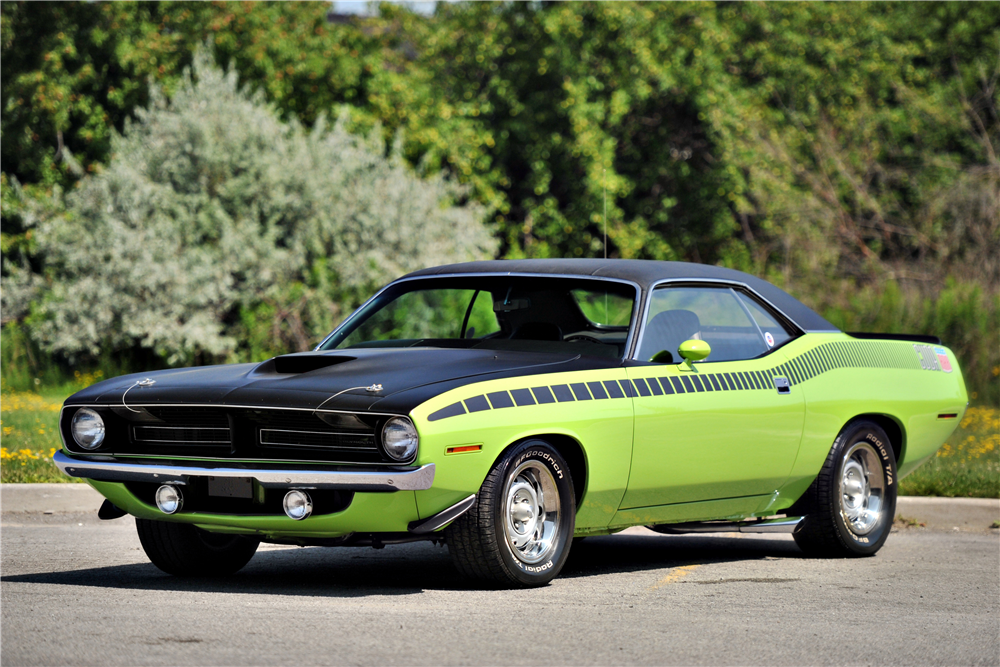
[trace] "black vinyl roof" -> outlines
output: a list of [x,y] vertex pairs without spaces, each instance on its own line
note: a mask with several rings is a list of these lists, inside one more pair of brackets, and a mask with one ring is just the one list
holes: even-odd
[[494,260],[462,263],[428,268],[410,273],[401,279],[423,276],[446,276],[450,274],[481,273],[526,273],[589,276],[621,279],[637,283],[645,294],[653,284],[662,280],[721,280],[744,284],[777,308],[806,332],[839,331],[836,327],[786,292],[765,281],[743,272],[715,266],[682,262],[611,259],[525,259],[521,260]]

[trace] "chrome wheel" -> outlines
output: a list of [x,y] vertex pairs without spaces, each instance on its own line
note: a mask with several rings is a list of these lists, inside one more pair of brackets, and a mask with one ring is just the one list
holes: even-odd
[[839,490],[841,514],[848,529],[856,535],[867,535],[879,525],[883,515],[885,491],[885,479],[879,456],[871,445],[864,440],[851,446],[843,457]]
[[538,462],[529,460],[521,464],[508,479],[510,480],[504,494],[505,499],[503,512],[505,537],[513,555],[522,562],[533,565],[550,557],[558,544],[560,517],[560,502],[559,493],[552,475],[547,468]]
[[540,439],[529,439],[509,447],[496,461],[483,483],[472,507],[444,530],[448,548],[456,566],[464,576],[502,587],[533,587],[546,585],[560,572],[569,554],[575,527],[576,498],[569,464],[557,448]]

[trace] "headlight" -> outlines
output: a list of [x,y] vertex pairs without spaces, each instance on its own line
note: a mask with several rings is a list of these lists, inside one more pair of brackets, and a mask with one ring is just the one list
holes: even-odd
[[382,429],[382,440],[385,451],[392,458],[397,461],[404,461],[412,458],[417,450],[419,439],[416,429],[408,419],[397,417],[389,420]]
[[81,408],[73,415],[71,426],[71,432],[76,443],[86,450],[94,450],[101,446],[105,436],[105,426],[102,417],[91,409]]

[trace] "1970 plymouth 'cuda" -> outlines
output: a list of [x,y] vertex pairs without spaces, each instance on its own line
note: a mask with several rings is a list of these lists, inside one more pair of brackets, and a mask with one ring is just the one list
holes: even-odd
[[467,263],[418,271],[387,285],[311,352],[279,356],[260,363],[169,370],[109,379],[69,397],[61,413],[63,448],[54,459],[66,474],[85,479],[106,498],[101,518],[134,515],[143,549],[155,566],[175,575],[222,575],[244,567],[261,541],[293,545],[375,546],[419,540],[444,540],[461,573],[495,586],[541,586],[562,569],[575,537],[608,534],[635,525],[663,532],[788,531],[806,554],[834,557],[873,555],[890,533],[899,480],[932,455],[954,430],[967,406],[966,390],[955,356],[934,337],[844,333],[785,292],[742,272],[695,264],[620,260],[528,260]]

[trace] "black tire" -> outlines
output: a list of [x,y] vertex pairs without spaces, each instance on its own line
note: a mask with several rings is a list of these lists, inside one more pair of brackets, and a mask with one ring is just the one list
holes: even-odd
[[243,536],[207,532],[189,524],[140,519],[136,519],[137,532],[143,549],[152,563],[164,572],[177,576],[223,576],[235,573],[247,564],[255,553],[260,541]]
[[881,548],[890,533],[895,513],[898,482],[895,457],[891,443],[884,430],[873,421],[859,420],[848,423],[837,437],[819,474],[803,498],[807,513],[793,536],[800,549],[809,556],[832,558],[872,556]]
[[[473,506],[446,529],[446,542],[457,569],[466,577],[500,588],[544,586],[559,574],[570,551],[575,524],[575,497],[568,464],[555,448],[542,440],[529,440],[514,447],[500,457],[482,485]],[[545,518],[539,523],[537,509],[545,509]]]

